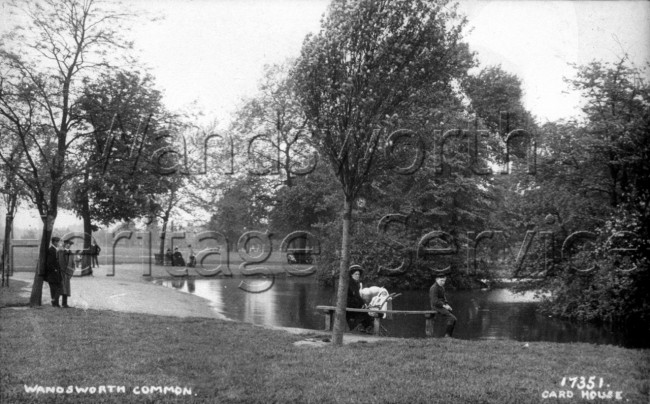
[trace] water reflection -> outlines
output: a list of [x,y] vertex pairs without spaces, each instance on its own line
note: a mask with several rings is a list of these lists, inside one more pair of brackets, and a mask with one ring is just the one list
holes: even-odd
[[[448,298],[458,319],[454,336],[463,339],[508,339],[522,341],[585,342],[633,347],[650,347],[647,330],[624,330],[589,324],[576,323],[545,317],[536,313],[536,302],[533,294],[515,294],[503,289],[497,290],[461,291],[448,291]],[[255,324],[305,328],[319,330],[324,328],[324,317],[315,311],[315,306],[334,303],[334,289],[321,287],[311,278],[290,277],[277,279],[273,288],[262,293],[247,293],[238,288],[242,278],[198,279],[188,278],[162,281],[162,285],[200,296],[210,301],[213,308],[226,317]],[[425,338],[424,317],[396,315],[382,323],[392,337]],[[429,306],[427,291],[406,291],[393,301],[393,310],[426,310]],[[437,321],[434,329],[436,336],[440,336],[444,333],[442,321]]]

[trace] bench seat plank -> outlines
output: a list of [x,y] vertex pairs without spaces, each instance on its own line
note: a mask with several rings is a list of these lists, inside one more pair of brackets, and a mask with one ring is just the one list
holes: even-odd
[[[347,308],[344,310],[351,312],[362,312],[369,313],[374,319],[374,332],[376,335],[379,333],[381,317],[373,314],[385,314],[424,315],[425,319],[425,333],[427,337],[433,337],[433,322],[438,311],[434,310],[413,311],[411,310],[375,310],[367,309]],[[336,306],[330,306],[320,305],[315,308],[324,314],[325,314],[326,330],[332,330],[334,321],[334,315],[336,310]]]
[[[429,314],[436,314],[439,312],[436,310],[425,310],[421,311],[401,310],[376,310],[366,309],[350,308],[346,308],[346,311],[356,312],[360,312],[390,314],[420,314],[424,315]],[[326,306],[320,305],[315,308],[320,311],[335,311],[337,307],[333,306]]]

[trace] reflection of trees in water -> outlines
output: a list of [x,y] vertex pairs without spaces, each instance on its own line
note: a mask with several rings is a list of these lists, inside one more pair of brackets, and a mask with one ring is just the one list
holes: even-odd
[[[450,291],[450,301],[458,320],[454,336],[463,339],[510,339],[524,341],[582,342],[616,344],[637,342],[635,346],[647,346],[648,330],[622,330],[615,327],[571,322],[547,317],[536,313],[537,303],[517,302],[504,302],[502,296],[491,292],[462,292]],[[212,280],[189,278],[171,279],[164,284],[210,299],[217,309],[233,319],[272,325],[309,328],[321,331],[324,325],[324,317],[315,311],[315,306],[329,303],[328,299],[336,293],[334,288],[324,288],[305,279],[279,277],[271,290],[257,294],[246,293],[238,288],[239,279],[218,279]],[[424,317],[397,315],[383,322],[391,336],[409,338],[424,338]],[[429,308],[428,292],[404,291],[394,302],[393,309],[398,310],[425,310]],[[445,323],[436,318],[436,335],[442,335]]]
[[536,308],[534,304],[496,304],[494,310],[498,313],[495,320],[499,322],[499,326],[497,327],[500,331],[499,336],[510,338],[517,340],[528,340],[537,339],[530,334],[534,334],[536,329],[542,325],[537,323],[535,314]]
[[322,304],[327,304],[328,290],[320,287],[319,285],[312,282],[289,278],[287,284],[287,293],[282,293],[282,306],[286,308],[286,313],[288,320],[293,326],[309,328],[322,328],[324,321],[321,315],[315,313],[315,306]]
[[467,316],[470,322],[471,321],[475,321],[477,317],[479,312],[480,306],[476,298],[471,298],[467,307]]
[[284,325],[280,319],[282,318],[282,311],[286,309],[278,303],[278,289],[275,284],[274,287],[263,292],[259,293],[250,293],[240,289],[233,293],[238,293],[244,298],[243,303],[243,320],[248,322],[273,326],[280,325]]
[[[536,312],[536,304],[496,304],[491,306],[489,310],[480,311],[480,321],[477,328],[468,338],[500,337],[523,341],[541,341],[572,342],[581,341],[593,343],[621,343],[620,336],[613,335],[606,327],[580,323],[574,323],[569,321],[544,317]],[[473,320],[468,316],[468,322]]]
[[[509,339],[521,341],[584,342],[593,343],[648,345],[647,341],[650,331],[640,330],[634,333],[629,330],[621,330],[611,326],[580,323],[551,318],[537,314],[537,302],[511,302],[498,291],[480,292],[465,292],[449,291],[448,298],[453,308],[453,312],[459,319],[453,336],[463,339]],[[408,337],[424,337],[424,322],[417,316],[395,316],[393,321],[385,321],[391,336]],[[428,307],[428,295],[422,292],[406,291],[395,301],[394,308],[401,310],[422,310]],[[434,335],[441,336],[444,330],[444,322],[437,318],[434,327]]]
[[559,342],[586,341],[599,344],[606,343],[622,343],[622,336],[618,333],[613,333],[611,326],[605,325],[596,326],[592,324],[576,323],[565,320],[554,319],[549,321],[551,325],[538,330],[539,337],[544,339],[551,338]]
[[295,284],[294,294],[297,295],[296,314],[292,319],[298,321],[302,323],[304,318],[306,318],[306,309],[308,304],[307,293],[307,289],[305,284]]

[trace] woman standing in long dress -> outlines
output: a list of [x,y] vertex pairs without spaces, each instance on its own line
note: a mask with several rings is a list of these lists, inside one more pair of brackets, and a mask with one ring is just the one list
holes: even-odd
[[[359,265],[354,265],[349,268],[350,274],[350,278],[348,286],[347,308],[363,308],[364,302],[360,294],[360,291],[362,287],[361,278],[363,271]],[[351,331],[355,330],[359,325],[362,332],[369,332],[369,329],[372,325],[372,318],[367,313],[361,312],[346,312],[346,320]]]
[[69,307],[67,300],[70,295],[71,297],[71,289],[70,282],[75,270],[74,256],[69,247],[74,243],[70,240],[65,240],[63,249],[59,253],[59,265],[61,269],[62,282],[61,284],[62,306],[64,309]]

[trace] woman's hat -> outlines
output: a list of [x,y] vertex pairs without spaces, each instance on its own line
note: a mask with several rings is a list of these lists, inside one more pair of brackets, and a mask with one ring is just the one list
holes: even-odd
[[431,269],[434,271],[435,271],[434,279],[442,278],[446,278],[449,276],[450,272],[448,269],[440,270]]
[[363,274],[363,270],[361,266],[359,265],[353,265],[349,268],[349,272],[350,276],[355,272],[359,271],[361,275]]

